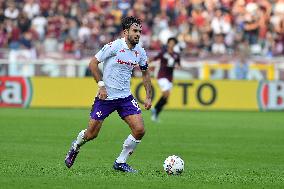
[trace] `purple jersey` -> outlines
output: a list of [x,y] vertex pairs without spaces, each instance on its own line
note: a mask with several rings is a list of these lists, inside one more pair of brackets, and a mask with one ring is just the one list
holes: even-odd
[[171,83],[173,79],[173,71],[176,64],[180,65],[180,55],[177,53],[171,53],[171,54],[166,51],[161,51],[155,58],[154,56],[154,60],[160,60],[160,69],[158,73],[158,79],[163,78],[167,78]]

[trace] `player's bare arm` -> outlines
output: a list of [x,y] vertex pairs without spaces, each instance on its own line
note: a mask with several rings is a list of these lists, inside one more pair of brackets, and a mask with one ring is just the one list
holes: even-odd
[[176,64],[175,66],[175,70],[176,69],[180,70],[183,69],[180,64]]
[[91,71],[94,78],[98,84],[99,86],[98,97],[103,100],[105,100],[107,97],[107,92],[103,82],[102,81],[102,76],[98,67],[99,62],[100,63],[97,59],[97,58],[93,57],[95,58],[92,58],[89,64],[89,67]]
[[145,107],[146,110],[149,110],[151,108],[152,104],[151,100],[152,94],[152,90],[151,83],[150,74],[148,70],[144,70],[146,71],[142,71],[143,82],[146,92]]

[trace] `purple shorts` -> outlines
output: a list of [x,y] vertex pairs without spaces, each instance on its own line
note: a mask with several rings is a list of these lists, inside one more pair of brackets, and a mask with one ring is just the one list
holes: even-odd
[[128,115],[139,114],[141,113],[141,110],[137,102],[132,95],[129,96],[125,98],[121,98],[112,100],[102,100],[97,97],[96,97],[90,113],[90,117],[93,119],[98,120],[103,120],[116,110],[122,119]]

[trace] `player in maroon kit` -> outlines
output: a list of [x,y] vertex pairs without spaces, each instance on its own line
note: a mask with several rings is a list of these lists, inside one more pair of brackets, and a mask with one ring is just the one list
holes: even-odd
[[180,55],[174,51],[174,48],[178,42],[176,38],[169,38],[167,42],[167,46],[165,50],[163,50],[155,57],[151,60],[160,60],[160,68],[158,74],[158,83],[160,88],[162,92],[162,95],[157,103],[152,110],[152,117],[151,117],[153,121],[157,121],[158,117],[164,106],[166,104],[170,94],[170,91],[173,85],[172,83],[173,77],[173,72],[176,67],[180,67]]

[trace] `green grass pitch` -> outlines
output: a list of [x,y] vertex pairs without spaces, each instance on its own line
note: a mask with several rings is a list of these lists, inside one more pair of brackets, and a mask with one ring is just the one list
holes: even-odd
[[[112,165],[115,159],[120,152],[123,141],[129,134],[128,128],[116,113],[107,118],[98,138],[86,144],[81,150],[73,167],[69,169],[65,167],[64,159],[72,141],[77,135],[80,130],[86,128],[89,110],[85,109],[0,109],[0,188],[91,188],[110,189],[119,188],[123,189],[132,188],[138,189],[151,188],[155,189],[178,188],[284,188],[284,112],[207,112],[185,111],[166,111],[161,114],[161,123],[151,123],[150,118],[150,112],[143,111],[146,128],[146,134],[143,140],[129,160],[129,164],[139,170],[139,174],[127,174],[114,171]],[[185,161],[185,170],[181,176],[169,176],[164,173],[162,167],[163,162],[166,157],[173,154],[178,155]]]

